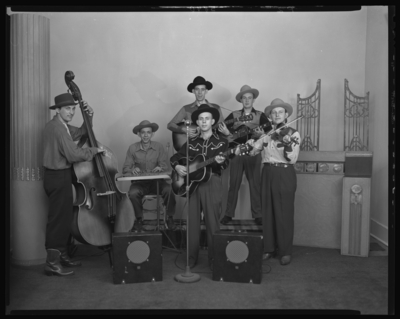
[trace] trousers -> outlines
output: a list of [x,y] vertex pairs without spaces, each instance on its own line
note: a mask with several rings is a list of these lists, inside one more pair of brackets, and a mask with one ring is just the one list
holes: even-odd
[[[157,180],[150,180],[148,181],[136,181],[131,184],[128,194],[133,206],[136,218],[143,218],[143,206],[142,202],[144,195],[157,195]],[[162,197],[165,207],[167,207],[167,216],[173,216],[175,212],[176,203],[175,196],[171,191],[170,185],[164,180],[159,181],[159,193]]]
[[72,168],[60,170],[53,170],[45,169],[44,174],[44,181],[43,185],[45,192],[49,199],[49,204],[45,238],[45,249],[56,249],[62,252],[66,250],[69,237],[71,230],[73,218],[73,203],[72,180]]
[[197,263],[200,246],[201,226],[201,212],[203,212],[206,226],[206,233],[208,249],[208,256],[209,264],[213,259],[213,234],[220,229],[219,226],[219,217],[221,212],[222,198],[221,192],[222,186],[221,176],[212,175],[209,181],[201,183],[193,194],[189,197],[189,219],[188,223],[189,239],[188,249],[189,253],[189,258],[194,261],[194,265]]
[[257,218],[261,217],[261,209],[260,188],[261,178],[260,174],[261,166],[261,154],[254,156],[237,156],[230,161],[230,182],[226,210],[225,215],[232,217],[234,217],[238,199],[238,193],[240,189],[244,172],[249,183],[251,206],[251,211],[253,218]]
[[261,183],[261,198],[263,225],[264,252],[272,252],[277,250],[280,256],[291,255],[294,235],[294,207],[295,193],[297,186],[297,178],[293,165],[286,168],[264,165],[262,170]]

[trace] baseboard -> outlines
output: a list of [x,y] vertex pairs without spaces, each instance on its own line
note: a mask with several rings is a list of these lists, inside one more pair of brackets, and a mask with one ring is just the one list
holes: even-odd
[[371,218],[370,221],[370,235],[377,240],[383,244],[387,246],[389,246],[388,241],[388,227]]
[[13,258],[11,258],[11,264],[19,266],[31,266],[44,264],[46,262],[46,258],[44,258],[33,260],[20,260]]

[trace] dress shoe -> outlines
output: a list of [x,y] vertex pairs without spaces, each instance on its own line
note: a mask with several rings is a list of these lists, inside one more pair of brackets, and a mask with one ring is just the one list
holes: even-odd
[[68,271],[64,269],[60,262],[60,257],[61,253],[59,250],[53,249],[47,249],[47,255],[46,264],[44,270],[44,271],[47,276],[51,276],[55,275],[60,276],[65,276],[72,275],[75,273],[72,271]]
[[255,223],[258,225],[262,225],[262,219],[260,216],[259,218],[255,218]]
[[175,224],[172,216],[168,216],[167,221],[167,228],[171,230],[172,230],[176,229],[176,225]]
[[280,261],[281,265],[286,265],[290,264],[291,260],[291,256],[289,255],[284,255],[286,256],[282,256]]
[[142,218],[137,218],[135,221],[132,231],[139,232],[144,231],[143,225],[143,221]]
[[276,253],[275,252],[271,252],[269,253],[264,253],[262,259],[263,260],[269,260],[271,258],[276,256]]
[[226,215],[221,219],[220,223],[224,225],[225,225],[229,222],[232,221],[232,217]]
[[71,261],[66,251],[62,252],[61,253],[60,258],[60,262],[62,266],[67,267],[78,267],[82,265],[80,261]]

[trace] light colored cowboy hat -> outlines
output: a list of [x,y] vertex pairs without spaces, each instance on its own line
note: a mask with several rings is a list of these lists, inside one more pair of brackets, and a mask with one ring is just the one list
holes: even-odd
[[236,100],[239,102],[241,102],[241,99],[243,95],[247,93],[251,93],[253,94],[253,98],[256,99],[258,97],[259,93],[260,92],[256,89],[253,89],[249,86],[248,85],[244,85],[240,90],[240,91],[236,96]]
[[70,93],[64,93],[55,97],[55,105],[49,107],[49,109],[53,109],[60,108],[66,106],[79,104],[76,102],[75,101]]
[[187,89],[191,94],[192,92],[192,90],[198,85],[205,85],[207,90],[211,90],[213,86],[211,82],[207,81],[202,77],[201,76],[197,76],[193,81],[193,82],[188,85]]
[[211,113],[216,124],[218,121],[220,116],[219,112],[217,108],[211,107],[207,104],[201,104],[198,109],[191,114],[191,119],[193,123],[196,123],[197,119],[198,121],[198,116],[202,113],[206,112]]
[[138,124],[140,125],[135,126],[132,131],[133,131],[134,134],[137,134],[142,128],[151,127],[153,132],[156,132],[158,130],[159,126],[155,123],[151,123],[151,122],[147,120],[143,120],[143,121]]
[[269,116],[272,110],[277,107],[281,107],[285,109],[288,114],[288,117],[292,114],[293,110],[292,106],[290,104],[286,103],[282,100],[278,98],[277,98],[273,100],[270,105],[265,108],[265,112],[264,110],[266,116]]

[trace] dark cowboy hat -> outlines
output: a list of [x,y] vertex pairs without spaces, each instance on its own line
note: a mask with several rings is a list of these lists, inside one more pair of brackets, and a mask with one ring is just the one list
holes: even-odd
[[251,93],[253,94],[253,98],[256,99],[258,97],[259,93],[260,92],[256,89],[253,89],[249,86],[248,85],[244,85],[240,90],[240,91],[236,96],[236,100],[239,102],[241,102],[241,99],[243,95],[247,93]]
[[191,119],[193,123],[196,123],[197,119],[198,121],[198,116],[202,113],[206,112],[211,113],[216,124],[218,121],[220,116],[219,111],[217,108],[211,107],[207,104],[201,104],[198,109],[191,114]]
[[153,132],[156,132],[158,130],[159,126],[155,123],[149,123],[151,122],[147,120],[143,120],[143,121],[138,124],[140,125],[138,125],[133,128],[133,133],[136,134],[137,134],[142,128],[151,127]]
[[192,92],[192,90],[198,85],[205,85],[207,89],[207,90],[211,90],[213,86],[210,82],[205,80],[203,77],[199,76],[197,76],[193,81],[193,83],[189,84],[187,88],[187,89],[191,94]]
[[70,93],[64,93],[55,97],[55,105],[49,107],[49,108],[54,110],[54,109],[63,107],[64,106],[75,105],[79,103],[75,101]]
[[277,107],[281,107],[285,109],[289,116],[292,114],[293,110],[292,106],[290,104],[286,103],[282,100],[278,98],[272,101],[270,105],[265,108],[265,112],[264,110],[266,116],[269,116],[272,110]]

